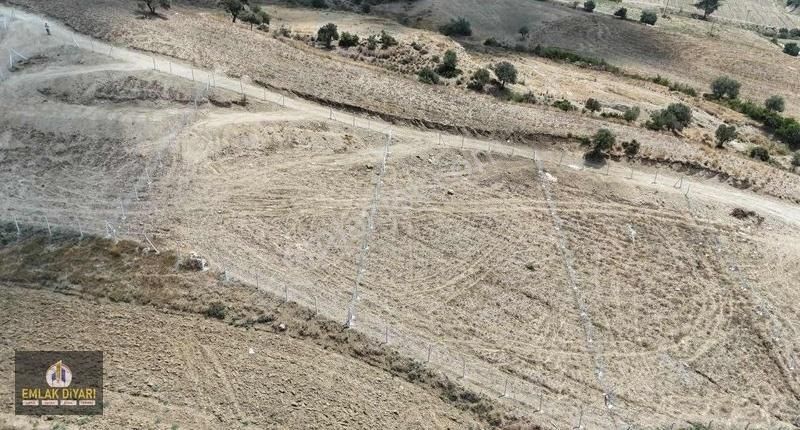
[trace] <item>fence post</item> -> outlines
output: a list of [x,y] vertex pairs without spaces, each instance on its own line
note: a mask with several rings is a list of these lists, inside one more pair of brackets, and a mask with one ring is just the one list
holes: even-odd
[[285,302],[288,303],[288,287],[286,284],[284,287],[284,294]]
[[652,183],[652,184],[656,184],[657,183],[658,171],[656,171],[653,182]]
[[157,70],[156,60],[155,60],[154,56],[151,56],[153,64],[153,70]]
[[313,296],[314,306],[314,316],[316,317],[318,315],[318,311],[317,300],[316,296]]
[[45,219],[48,231],[49,238],[50,237],[52,237],[52,233],[50,224],[47,216],[45,214]]
[[388,345],[389,341],[389,328],[387,324],[385,327],[384,339],[384,343]]
[[194,83],[195,79],[193,67],[192,66],[191,69],[191,74],[192,80]]
[[429,363],[430,361],[431,354],[432,348],[432,344],[429,344],[428,347],[426,363]]
[[21,231],[18,223],[16,215],[13,216],[13,217],[15,225],[17,232],[17,238],[19,239],[21,235]]
[[508,384],[509,383],[508,376],[505,381],[503,393],[502,397],[506,397],[507,394]]
[[543,410],[543,392],[540,392],[539,400],[539,404],[537,412],[542,412]]
[[462,373],[461,378],[464,379],[465,379],[466,371],[466,362],[464,357],[462,355]]
[[576,428],[580,430],[582,427],[583,408],[581,405],[580,410],[578,424]]
[[255,273],[256,286],[258,290],[259,288],[259,277],[258,273]]

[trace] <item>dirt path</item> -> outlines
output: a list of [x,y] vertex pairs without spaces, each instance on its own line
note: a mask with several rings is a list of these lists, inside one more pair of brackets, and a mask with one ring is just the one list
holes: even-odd
[[[94,66],[89,69],[81,67],[61,67],[54,71],[41,72],[39,78],[82,74],[88,71],[109,70],[143,70],[152,69],[201,82],[235,92],[242,92],[249,97],[273,101],[294,112],[280,116],[284,119],[296,119],[307,118],[330,119],[359,127],[385,132],[391,129],[397,137],[420,142],[443,142],[449,146],[459,146],[461,137],[394,125],[375,118],[366,119],[355,117],[351,114],[300,99],[290,97],[225,76],[218,76],[212,71],[201,70],[173,60],[113,46],[75,32],[59,23],[47,20],[54,36],[66,44],[73,43],[108,55],[121,63]],[[753,210],[766,212],[792,223],[800,223],[800,207],[750,192],[735,189],[727,185],[708,181],[693,183],[689,186],[691,194],[722,202],[735,202]],[[534,154],[503,142],[465,138],[463,147],[475,149],[490,148],[499,152],[511,153],[515,149],[518,156],[533,158]],[[13,8],[0,5],[0,14],[11,15],[12,10],[17,19],[25,20],[42,28],[45,18]],[[243,116],[236,116],[225,119],[219,117],[213,122],[214,126],[243,121],[259,121],[259,113]],[[546,160],[554,160],[561,157],[561,152],[547,151],[539,147],[535,155]],[[644,187],[654,187],[650,178],[635,174],[631,180]],[[612,169],[619,172],[627,168],[621,163],[612,163]],[[24,77],[11,79],[7,85],[13,85],[16,79],[37,79],[37,74]],[[679,178],[672,176],[662,176],[663,184]],[[263,114],[263,120],[277,118],[271,114]],[[578,154],[570,154],[573,158]]]

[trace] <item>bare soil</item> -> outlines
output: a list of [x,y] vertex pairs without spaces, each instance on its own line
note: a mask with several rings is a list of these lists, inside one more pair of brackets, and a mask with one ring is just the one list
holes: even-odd
[[[221,88],[243,88],[251,101],[255,88],[218,75],[218,87],[143,69],[152,67],[121,48],[107,65],[72,64],[36,71],[19,70],[0,84],[0,92],[15,102],[16,110],[0,114],[3,129],[2,216],[13,240],[13,219],[42,226],[49,220],[57,232],[92,231],[133,238],[163,250],[195,251],[210,259],[213,268],[250,285],[241,301],[255,306],[230,321],[241,324],[259,318],[256,295],[270,291],[342,324],[359,278],[355,330],[423,360],[426,350],[434,352],[426,367],[460,379],[467,387],[503,399],[504,404],[539,425],[571,426],[582,411],[586,427],[608,428],[626,425],[665,427],[712,420],[727,426],[779,427],[795,422],[800,408],[796,292],[800,212],[796,204],[763,195],[797,196],[796,175],[734,156],[721,156],[685,140],[621,125],[613,127],[623,137],[637,136],[646,146],[642,159],[684,160],[681,170],[716,163],[721,172],[737,169],[754,179],[750,190],[735,189],[717,177],[692,176],[690,186],[664,181],[664,168],[612,162],[603,170],[585,166],[579,160],[581,148],[549,136],[529,135],[528,142],[467,139],[464,149],[451,134],[440,144],[437,133],[353,115],[294,98],[285,106],[266,102],[222,107],[212,103],[186,103],[187,95],[213,90],[228,100],[237,100],[236,92]],[[261,46],[281,52],[268,67],[298,67],[292,55],[315,64],[334,64],[352,72],[353,87],[377,77],[406,98],[381,98],[364,106],[413,118],[430,93],[460,105],[460,110],[496,109],[517,113],[493,126],[499,129],[560,133],[609,123],[545,109],[505,104],[450,88],[425,88],[398,75],[262,35]],[[142,314],[139,346],[151,330],[158,346],[169,324],[198,325],[213,334],[200,344],[230,344],[245,352],[259,331],[231,332],[196,317]],[[220,382],[229,397],[222,403],[206,403],[211,415],[233,424],[254,406],[233,388],[235,380],[252,381],[250,362],[230,350],[216,359],[238,373]],[[166,25],[175,25],[187,13],[219,33],[214,43],[234,43],[238,28],[223,33],[221,17],[179,7]],[[432,413],[431,426],[467,427],[476,414]],[[115,289],[123,301],[142,302],[160,290],[146,292],[130,281]],[[230,304],[240,294],[211,282],[201,295]],[[353,425],[428,426],[428,422],[408,424],[376,413]],[[23,291],[3,297],[14,316],[29,317],[18,303],[29,294]],[[101,315],[140,314],[138,308],[100,303]],[[194,347],[185,354],[203,357],[211,375],[220,375],[209,352]],[[315,404],[332,403],[342,392],[327,384]],[[84,282],[109,297],[102,271]],[[730,216],[736,207],[757,212],[762,222]],[[16,338],[33,343],[35,328],[20,324]],[[369,250],[360,279],[356,272],[366,236]],[[279,78],[316,80],[318,71],[307,67],[306,74]],[[85,332],[77,342],[110,342]],[[338,77],[318,91],[340,92]],[[325,421],[286,421],[287,426],[319,425]],[[169,294],[167,303],[184,303],[187,296]],[[316,419],[319,415],[288,416],[282,411],[285,420]],[[46,277],[29,279],[29,287],[53,281]],[[537,124],[530,129],[505,126],[524,122]],[[333,357],[321,372],[335,374]],[[191,300],[180,310],[203,310]],[[8,261],[23,253],[9,247]],[[258,410],[257,419],[268,422],[268,412]],[[110,101],[103,87],[121,95]],[[374,207],[373,230],[365,222]],[[470,125],[482,130],[485,118]],[[412,405],[429,398],[412,396]],[[369,404],[369,391],[358,401]],[[61,147],[56,158],[47,151]]]

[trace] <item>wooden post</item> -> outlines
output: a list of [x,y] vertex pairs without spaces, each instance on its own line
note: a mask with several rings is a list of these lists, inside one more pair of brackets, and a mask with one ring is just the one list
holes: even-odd
[[427,354],[426,364],[430,362],[431,353],[432,349],[432,344],[429,344]]

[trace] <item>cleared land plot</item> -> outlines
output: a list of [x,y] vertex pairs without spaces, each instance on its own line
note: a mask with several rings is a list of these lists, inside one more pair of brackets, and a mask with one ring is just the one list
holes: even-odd
[[[55,350],[104,350],[105,406],[104,415],[97,417],[59,417],[49,421],[13,416],[11,390],[3,390],[0,422],[13,428],[28,429],[63,423],[68,428],[91,427],[105,429],[143,427],[207,429],[212,428],[373,428],[377,427],[405,429],[481,427],[470,415],[448,405],[434,394],[367,364],[325,349],[315,344],[260,330],[247,330],[195,315],[166,312],[145,306],[93,302],[57,293],[3,285],[0,300],[1,320],[7,340],[0,349],[0,381],[7,387],[13,386],[14,349]],[[53,303],[58,303],[59,318],[40,318],[53,309]],[[398,413],[412,408],[415,414]]]

